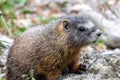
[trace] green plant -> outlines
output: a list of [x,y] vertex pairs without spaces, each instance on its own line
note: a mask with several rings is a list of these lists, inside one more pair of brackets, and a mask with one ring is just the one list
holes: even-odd
[[18,4],[16,5],[20,5],[20,7],[26,4],[28,2],[26,1],[30,1],[28,0],[0,0],[0,10],[4,13],[2,14],[8,15],[12,18],[15,18],[15,13],[14,13],[16,9],[15,5]]
[[99,38],[96,44],[97,46],[101,46],[101,47],[105,45],[102,39],[103,38]]
[[24,27],[20,27],[19,29],[18,27],[17,33],[16,31],[15,37],[17,37],[21,35],[25,30],[26,32],[26,28]]
[[57,18],[53,16],[52,16],[48,19],[44,18],[46,17],[40,16],[39,19],[42,24],[47,24],[51,22],[56,20]]
[[35,80],[33,72],[34,72],[31,68],[30,73],[30,75],[24,74],[20,77],[25,78],[28,80],[30,79],[31,80]]
[[31,80],[35,80],[33,72],[34,72],[34,70],[30,70],[30,76]]
[[0,78],[0,80],[5,80],[5,78]]
[[35,12],[31,10],[26,8],[23,8],[22,11],[24,14],[34,13]]
[[10,16],[11,17],[15,17],[14,10],[14,0],[0,0],[0,8],[3,14],[7,15],[8,13]]
[[7,22],[3,16],[2,14],[0,17],[0,25],[6,29],[10,37],[11,36],[13,35],[10,29],[10,27]]
[[67,6],[68,2],[66,1],[62,2],[64,3],[58,3],[59,6],[63,8],[65,8]]
[[22,6],[26,4],[28,0],[14,0],[15,2],[16,3]]

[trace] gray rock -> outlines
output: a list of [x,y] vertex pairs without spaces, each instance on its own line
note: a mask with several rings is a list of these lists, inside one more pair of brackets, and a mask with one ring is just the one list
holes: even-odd
[[5,65],[6,63],[8,53],[9,49],[13,42],[13,40],[12,39],[0,34],[0,44],[1,50],[0,50],[2,53],[0,56],[0,65]]
[[[63,80],[120,80],[120,49],[117,49],[113,50],[107,50],[99,52],[93,52],[85,53],[85,52],[82,54],[84,58],[82,58],[82,61],[88,61],[88,64],[86,65],[89,65],[88,70],[82,74],[80,75],[72,74],[68,74],[68,75],[63,77]],[[85,58],[86,57],[88,58]]]
[[0,9],[0,15],[2,15],[2,11]]
[[9,49],[13,42],[13,39],[12,39],[0,34],[0,53],[1,51],[0,58],[0,79],[2,80],[2,76],[3,78],[5,76],[6,64],[8,53]]

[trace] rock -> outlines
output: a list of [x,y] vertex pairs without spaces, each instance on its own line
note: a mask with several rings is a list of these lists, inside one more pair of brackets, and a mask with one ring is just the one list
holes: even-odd
[[[88,70],[82,74],[81,75],[75,74],[70,74],[63,76],[63,80],[120,80],[120,49],[117,49],[113,50],[107,50],[99,52],[91,52],[87,53],[89,52],[85,53],[85,51],[82,55],[82,57],[85,57],[81,59],[83,60],[81,61],[88,61]],[[86,57],[88,58],[85,58]]]
[[85,4],[77,4],[73,6],[70,8],[69,5],[67,10],[69,11],[67,11],[68,13],[81,10],[82,11],[86,10],[85,11],[91,10],[93,9],[89,6]]
[[0,9],[0,17],[2,15],[2,11]]
[[69,75],[67,78],[63,78],[62,80],[119,80],[119,78],[112,78],[106,79],[102,79],[102,75],[98,74],[97,75],[92,73],[88,73],[88,74],[77,75],[73,74],[75,75],[71,74],[72,76]]
[[9,49],[13,42],[13,39],[12,39],[0,34],[0,48],[1,46],[0,50],[2,53],[0,56],[0,65],[1,67],[5,66],[7,59],[7,57]]
[[32,21],[29,19],[16,19],[14,20],[15,26],[22,27],[24,27],[28,29],[29,28],[33,26]]
[[0,79],[3,79],[1,78],[5,76],[6,64],[8,53],[9,49],[13,42],[13,39],[9,38],[6,36],[0,34],[0,53],[1,51],[0,58]]

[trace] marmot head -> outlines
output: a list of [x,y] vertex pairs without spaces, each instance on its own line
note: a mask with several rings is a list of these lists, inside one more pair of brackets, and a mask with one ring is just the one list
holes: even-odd
[[96,42],[99,37],[100,37],[101,33],[101,31],[95,26],[93,22],[89,20],[82,17],[76,16],[69,16],[71,17],[66,17],[63,19],[62,19],[60,24],[62,25],[60,27],[59,25],[59,30],[61,33],[62,34],[67,36],[68,40],[70,43],[71,44],[72,44],[76,46],[83,46]]

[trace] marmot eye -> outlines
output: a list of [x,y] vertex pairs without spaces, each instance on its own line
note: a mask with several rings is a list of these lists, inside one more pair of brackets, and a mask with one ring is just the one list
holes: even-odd
[[84,26],[80,26],[79,29],[79,30],[83,32],[84,30],[85,32],[85,27]]

